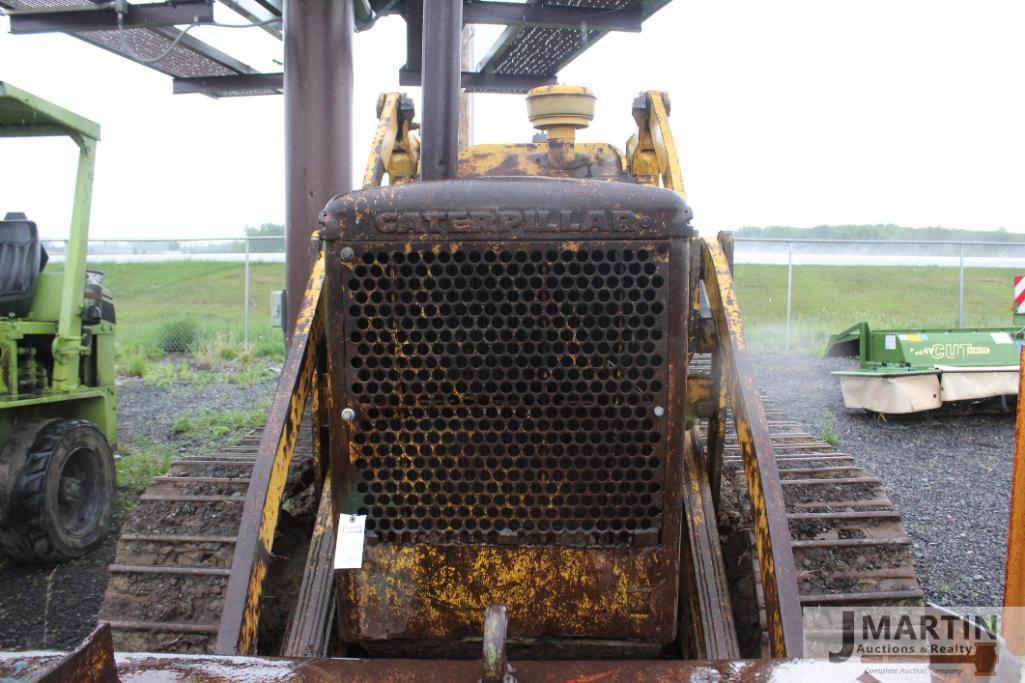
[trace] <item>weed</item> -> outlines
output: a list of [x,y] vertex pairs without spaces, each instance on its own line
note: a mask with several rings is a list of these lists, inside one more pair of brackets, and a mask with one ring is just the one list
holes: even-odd
[[283,361],[285,356],[285,347],[282,335],[273,335],[270,337],[265,337],[258,340],[251,346],[253,358],[265,358],[277,361]]
[[834,447],[838,446],[840,442],[840,438],[835,431],[835,423],[833,414],[830,411],[823,414],[819,435],[822,440]]
[[153,365],[144,380],[148,384],[167,389],[174,385],[185,384],[200,387],[206,386],[216,381],[220,378],[218,374],[208,371],[196,371],[188,362],[173,362],[169,361]]
[[261,426],[266,419],[266,415],[270,405],[270,401],[262,401],[250,409],[242,410],[210,411],[197,413],[179,419],[176,423],[187,422],[189,426],[188,434],[199,440],[207,442],[217,442],[217,445],[223,445],[229,437],[239,437]]
[[121,360],[118,370],[119,374],[130,377],[137,377],[141,378],[145,376],[149,370],[150,366],[150,360],[144,355],[135,351]]
[[116,470],[120,509],[123,517],[129,513],[152,478],[166,474],[179,449],[185,444],[201,444],[204,449],[216,450],[239,439],[247,433],[261,426],[265,420],[270,404],[270,400],[264,400],[247,410],[208,411],[178,418],[170,429],[175,438],[169,443],[158,444],[146,441],[128,449],[128,453],[116,461]]
[[251,366],[243,369],[237,372],[226,375],[226,379],[230,382],[242,385],[251,385],[275,377],[277,373],[271,368],[264,366]]
[[157,348],[168,353],[185,353],[193,351],[197,346],[199,339],[198,325],[194,319],[185,317],[179,317],[161,323],[156,330],[154,343]]
[[242,355],[251,356],[240,341],[235,336],[222,332],[216,334],[209,339],[198,345],[194,358],[197,365],[209,369],[216,369],[234,361],[245,363],[246,361],[242,359]]
[[123,517],[129,513],[137,503],[140,496],[152,478],[166,474],[174,457],[169,446],[155,444],[146,442],[133,451],[115,462],[117,483],[119,491],[119,504]]

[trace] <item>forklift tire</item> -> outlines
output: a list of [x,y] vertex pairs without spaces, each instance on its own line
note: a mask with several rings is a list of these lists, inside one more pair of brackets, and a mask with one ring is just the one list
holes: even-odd
[[110,530],[113,514],[115,487],[114,462],[105,436],[90,421],[61,419],[51,422],[39,432],[26,457],[25,464],[18,475],[11,498],[10,515],[0,532],[0,549],[11,559],[25,562],[46,563],[79,557],[98,543]]

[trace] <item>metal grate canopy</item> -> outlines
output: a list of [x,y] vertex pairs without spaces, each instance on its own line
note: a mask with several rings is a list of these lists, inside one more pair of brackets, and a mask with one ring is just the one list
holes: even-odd
[[[478,67],[479,72],[490,73],[541,76],[554,76],[570,62],[609,32],[605,30],[520,25],[508,27],[488,51]],[[667,4],[669,0],[553,0],[541,0],[532,4],[544,8],[559,7],[581,9],[581,24],[586,25],[588,18],[592,21],[615,18],[619,14],[639,13],[642,21]],[[582,10],[593,10],[585,14]]]
[[[229,79],[225,81],[210,82],[204,93],[215,97],[281,93],[280,78],[270,82],[264,78],[256,87],[241,77],[265,75],[241,61],[188,34],[181,36],[182,30],[176,26],[192,23],[192,16],[212,17],[210,2],[141,4],[129,6],[141,10],[143,26],[128,26],[119,30],[110,3],[84,2],[80,0],[0,0],[0,7],[12,16],[12,32],[61,31],[132,61],[175,78],[175,91],[196,92],[200,90],[187,87],[191,79]],[[228,6],[255,21],[264,19],[253,11],[245,12],[238,2],[225,2]],[[165,54],[167,55],[154,62],[147,61]],[[186,87],[179,87],[179,82],[184,80]]]
[[[156,30],[137,28],[124,29],[123,37],[119,31],[92,31],[75,35],[80,39],[135,61],[133,54],[149,58],[163,54],[174,41],[176,35],[164,35]],[[148,66],[173,77],[189,78],[194,77],[224,76],[240,73],[247,73],[252,71],[240,64],[233,69],[225,64],[228,59],[220,61],[207,54],[190,48],[188,44],[189,36],[185,36],[164,58]]]
[[[81,0],[0,0],[0,9],[10,14],[13,33],[63,32],[175,78],[174,93],[202,93],[216,97],[282,93],[282,73],[263,73],[189,34],[179,38],[183,25],[213,23],[213,0],[170,0],[165,2],[128,4],[127,20],[120,29],[113,2]],[[487,0],[464,0],[463,22],[506,26],[476,70],[462,74],[462,87],[471,92],[523,92],[535,86],[554,82],[559,71],[610,31],[640,31],[641,23],[671,0],[529,0],[525,3]],[[400,75],[402,85],[420,85],[420,47],[422,43],[423,0],[355,0],[357,30],[368,30],[380,16],[400,14],[407,23],[407,62]],[[221,4],[280,40],[280,24],[267,22],[282,17],[282,0],[218,0]],[[170,49],[166,56],[155,62],[148,61]]]

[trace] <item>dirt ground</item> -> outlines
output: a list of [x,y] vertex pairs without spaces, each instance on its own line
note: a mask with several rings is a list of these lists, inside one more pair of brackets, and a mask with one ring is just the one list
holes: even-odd
[[[850,366],[851,361],[761,353],[755,360],[759,383],[792,418],[804,423],[811,433],[833,432],[839,439],[839,450],[853,454],[863,466],[880,477],[903,519],[913,541],[916,566],[929,600],[946,605],[996,605],[1001,601],[1014,424],[1013,415],[964,415],[932,414],[885,421],[863,413],[850,413],[843,408],[837,383],[828,371]],[[114,535],[82,559],[55,566],[16,566],[0,557],[0,649],[16,650],[46,648],[65,649],[77,643],[93,628],[106,585],[106,567],[113,559]],[[123,438],[172,438],[171,426],[177,418],[207,406],[220,409],[249,407],[272,394],[273,381],[254,386],[222,384],[165,389],[136,382],[122,386],[119,403]]]
[[[9,561],[0,554],[0,650],[67,649],[77,644],[94,628],[107,583],[107,566],[115,559],[116,531],[95,549],[77,560],[55,565],[20,565]],[[157,441],[187,444],[190,439],[172,434],[172,426],[179,418],[210,410],[219,411],[252,408],[273,395],[275,380],[269,380],[247,385],[221,382],[199,386],[185,383],[167,388],[148,385],[138,380],[126,380],[118,386],[119,440],[122,448],[130,449],[132,444],[141,441]],[[120,527],[121,519],[115,519],[115,526]]]

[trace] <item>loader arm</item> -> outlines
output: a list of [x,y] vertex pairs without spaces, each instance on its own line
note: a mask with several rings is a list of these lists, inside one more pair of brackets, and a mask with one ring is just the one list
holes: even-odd
[[324,255],[321,250],[313,264],[301,307],[298,313],[292,339],[260,443],[244,507],[215,647],[217,654],[255,654],[262,597],[287,474],[294,456],[303,415],[312,393],[322,339],[322,287],[324,279]]
[[[735,423],[751,502],[771,652],[774,657],[800,657],[802,649],[802,618],[799,591],[780,479],[765,413],[749,355],[731,270],[732,236],[723,232],[717,241],[700,238],[700,277],[711,311],[711,372],[701,388],[700,397],[711,402],[712,408],[707,453],[709,484],[713,498],[717,499],[728,409]],[[638,129],[628,142],[627,153],[631,173],[641,182],[665,187],[685,196],[682,173],[668,117],[670,108],[665,94],[659,91],[647,91],[634,100],[633,113]],[[694,302],[699,300],[701,288],[694,288]]]
[[[737,433],[751,502],[757,551],[765,602],[771,652],[774,657],[800,657],[802,649],[802,622],[801,605],[781,483],[762,400],[755,381],[754,369],[750,359],[729,264],[718,241],[702,240],[703,279],[717,332],[712,365],[722,369],[721,385],[725,390],[727,405],[719,404],[719,411],[731,410]],[[722,442],[718,441],[719,452],[709,453],[712,460],[721,459]],[[718,424],[725,424],[725,415],[718,415]]]

